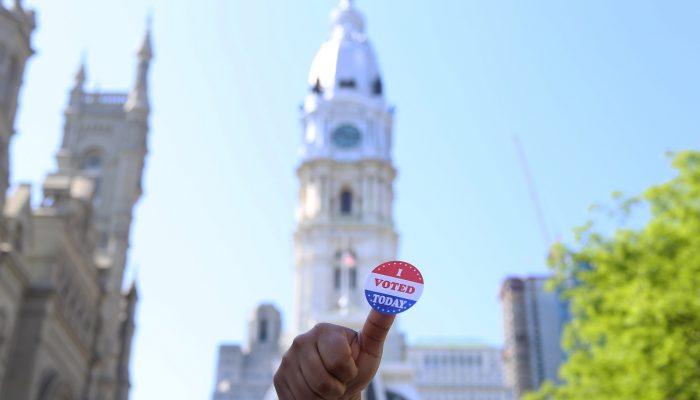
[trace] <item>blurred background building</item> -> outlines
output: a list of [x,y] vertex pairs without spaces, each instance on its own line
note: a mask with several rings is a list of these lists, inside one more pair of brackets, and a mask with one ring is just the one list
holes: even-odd
[[24,9],[20,0],[9,9],[0,3],[0,191],[3,214],[0,222],[0,398],[16,400],[75,399],[126,400],[130,390],[129,367],[137,293],[134,283],[124,289],[124,272],[128,251],[133,208],[141,195],[141,179],[147,148],[149,107],[148,92],[148,72],[152,54],[149,32],[139,48],[136,82],[130,91],[109,93],[87,91],[85,65],[80,66],[68,98],[62,144],[57,156],[58,169],[47,176],[43,184],[43,196],[38,207],[33,207],[30,185],[21,185],[5,200],[9,174],[8,145],[13,134],[20,89],[27,60],[33,53],[31,37],[35,27],[34,11]]
[[509,400],[513,397],[511,390],[505,386],[503,377],[502,358],[502,352],[500,348],[475,341],[462,339],[452,340],[443,338],[427,341],[422,341],[412,344],[408,350],[408,358],[415,371],[415,380],[422,400],[440,400],[444,399],[467,400]]
[[239,345],[222,345],[219,349],[216,383],[213,399],[218,400],[245,399],[263,399],[270,388],[274,371],[281,359],[281,314],[275,307],[269,304],[260,304],[252,314],[249,323],[249,331],[248,342],[245,348]]
[[506,381],[509,387],[513,387],[514,395],[519,398],[528,391],[537,390],[544,381],[558,382],[558,369],[565,359],[561,344],[562,331],[569,318],[568,303],[562,299],[559,291],[549,291],[544,287],[550,277],[510,277],[504,281],[500,294],[502,304],[504,333],[504,368]]

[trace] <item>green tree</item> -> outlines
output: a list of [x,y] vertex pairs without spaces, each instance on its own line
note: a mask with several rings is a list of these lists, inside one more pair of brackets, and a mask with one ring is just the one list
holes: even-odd
[[612,235],[605,235],[591,222],[577,232],[578,243],[575,250],[557,246],[553,251],[552,265],[557,272],[556,284],[566,287],[572,279],[577,283],[565,289],[565,295],[570,299],[573,321],[565,328],[563,344],[569,358],[560,371],[561,385],[546,384],[536,393],[525,396],[529,400],[658,400],[700,400],[700,152],[686,151],[673,156],[673,165],[678,171],[677,176],[668,182],[650,188],[641,195],[630,200],[615,195],[616,205],[610,215],[616,218],[643,217],[645,224],[638,228],[618,227]]

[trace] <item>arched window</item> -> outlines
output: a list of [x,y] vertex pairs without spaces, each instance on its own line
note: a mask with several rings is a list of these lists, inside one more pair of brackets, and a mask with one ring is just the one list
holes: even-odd
[[102,157],[99,151],[95,150],[91,150],[93,151],[88,152],[83,159],[83,163],[82,167],[86,172],[95,173],[99,173],[102,168]]
[[341,192],[340,199],[340,211],[342,215],[352,215],[352,209],[353,197],[352,193],[349,189],[345,189]]
[[98,150],[94,149],[87,152],[82,159],[82,170],[93,179],[95,185],[94,192],[94,197],[93,197],[95,204],[99,203],[101,196],[101,182],[103,163],[102,153]]

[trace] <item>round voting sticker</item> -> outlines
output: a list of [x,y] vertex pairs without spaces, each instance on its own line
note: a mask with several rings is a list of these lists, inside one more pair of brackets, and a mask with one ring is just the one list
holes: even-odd
[[369,275],[365,284],[365,296],[371,307],[384,314],[397,314],[405,311],[413,306],[421,296],[423,288],[423,277],[419,270],[411,264],[401,261],[391,261],[382,264],[375,268]]

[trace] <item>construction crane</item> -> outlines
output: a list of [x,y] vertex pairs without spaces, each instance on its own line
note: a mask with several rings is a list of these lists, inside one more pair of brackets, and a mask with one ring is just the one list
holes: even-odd
[[520,166],[525,178],[528,191],[537,220],[542,238],[545,243],[545,248],[549,251],[552,245],[558,242],[558,238],[553,242],[545,217],[540,199],[528,162],[524,149],[520,140],[517,135],[513,135],[513,140]]

